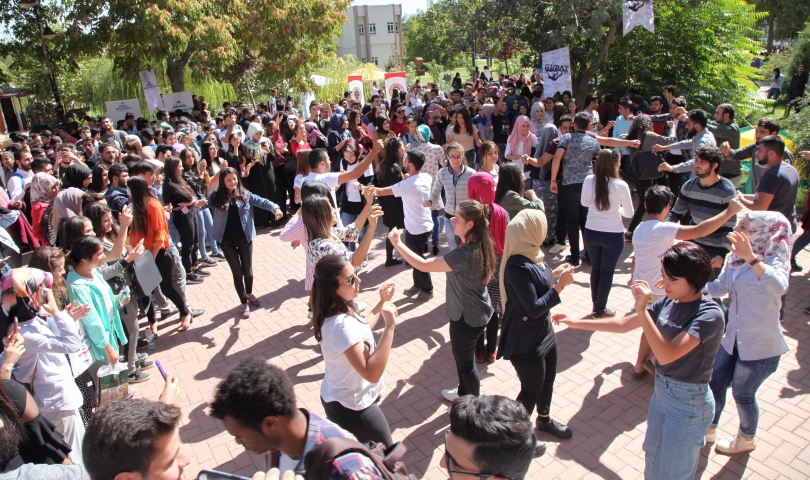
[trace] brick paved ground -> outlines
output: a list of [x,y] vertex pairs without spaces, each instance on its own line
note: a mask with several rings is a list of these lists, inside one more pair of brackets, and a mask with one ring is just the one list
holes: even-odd
[[[257,356],[285,369],[294,382],[299,404],[323,414],[318,392],[323,373],[322,359],[307,322],[303,251],[279,242],[276,231],[265,231],[254,241],[255,292],[264,305],[245,321],[238,317],[237,300],[226,264],[218,265],[204,284],[188,287],[193,307],[204,307],[207,314],[195,320],[190,331],[177,334],[178,319],[163,323],[157,349],[151,352],[170,372],[179,375],[183,390],[183,424],[180,434],[192,459],[185,476],[193,479],[203,467],[250,475],[263,465],[263,458],[246,453],[221,426],[205,412],[215,386],[240,359]],[[641,448],[646,426],[646,415],[653,385],[651,378],[637,383],[631,377],[639,331],[621,335],[557,329],[560,355],[551,416],[573,427],[574,438],[561,442],[544,435],[548,443],[547,455],[533,462],[528,479],[642,478],[644,463]],[[404,441],[408,448],[407,465],[419,478],[443,479],[447,476],[439,467],[443,431],[449,422],[439,390],[455,385],[456,375],[449,343],[448,320],[444,313],[445,275],[434,275],[435,300],[419,305],[408,303],[399,293],[395,298],[400,314],[392,355],[385,373],[386,390],[381,406],[391,425],[395,441]],[[757,396],[762,410],[757,449],[750,454],[728,457],[704,448],[696,478],[807,479],[810,475],[810,325],[802,309],[810,303],[810,284],[803,275],[792,275],[784,328],[790,350],[781,360],[778,371],[767,380]],[[404,266],[385,269],[382,227],[372,245],[369,270],[361,275],[361,299],[371,304],[377,300],[376,286],[393,277],[399,292],[411,286],[410,271]],[[517,397],[518,381],[510,364],[502,360],[480,368],[483,393]],[[591,312],[587,265],[576,274],[576,284],[563,292],[563,305],[554,309],[583,317]],[[629,275],[631,247],[627,246],[619,264],[609,305],[623,315],[633,307],[627,283]],[[717,437],[735,434],[738,424],[736,409],[730,393]],[[150,381],[135,386],[138,396],[156,399],[163,385],[155,368]],[[798,261],[810,269],[810,253],[801,254]],[[553,267],[559,263],[563,255],[547,257]]]

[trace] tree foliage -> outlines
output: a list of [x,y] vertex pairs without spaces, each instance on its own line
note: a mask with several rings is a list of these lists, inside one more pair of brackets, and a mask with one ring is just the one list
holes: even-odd
[[455,66],[460,64],[462,60],[461,55],[463,51],[458,49],[458,43],[454,36],[459,32],[464,32],[463,19],[453,17],[454,6],[448,1],[440,0],[425,11],[419,11],[415,14],[406,16],[402,23],[403,29],[403,45],[407,58],[410,62],[415,57],[422,57],[425,62],[434,62],[439,64]]

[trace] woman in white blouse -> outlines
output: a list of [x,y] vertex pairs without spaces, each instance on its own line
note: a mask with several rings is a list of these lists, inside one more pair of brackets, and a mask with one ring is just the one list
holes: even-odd
[[[351,264],[342,255],[328,255],[321,258],[316,265],[311,296],[312,318],[316,340],[320,342],[325,365],[324,377],[321,386],[321,399],[327,418],[353,434],[361,442],[373,441],[383,443],[387,447],[393,444],[389,424],[378,404],[384,391],[383,375],[391,350],[398,313],[391,300],[395,291],[393,283],[385,283],[379,288],[380,302],[363,318],[354,304],[359,292],[360,280]],[[373,329],[382,316],[385,324],[378,343],[374,341]]]
[[590,283],[594,318],[615,317],[616,311],[606,307],[613,279],[614,272],[625,243],[622,217],[629,218],[633,216],[634,210],[630,191],[627,183],[619,178],[620,155],[618,151],[603,149],[598,157],[594,174],[586,177],[582,185],[581,206],[589,208],[583,238],[585,247],[592,264]]

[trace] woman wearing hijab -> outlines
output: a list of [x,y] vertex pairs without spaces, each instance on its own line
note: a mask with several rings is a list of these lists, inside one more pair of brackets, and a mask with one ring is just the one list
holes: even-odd
[[349,125],[348,119],[344,114],[344,110],[339,107],[331,118],[330,123],[331,130],[327,136],[328,144],[328,152],[332,163],[335,165],[342,156],[342,151],[349,139],[352,139],[352,134],[348,127]]
[[573,432],[570,428],[549,417],[558,356],[557,341],[550,317],[551,308],[561,303],[560,295],[565,287],[573,283],[574,267],[566,263],[552,271],[544,261],[544,254],[541,247],[547,228],[545,214],[537,210],[522,210],[507,226],[500,272],[500,299],[504,306],[503,322],[498,357],[511,361],[522,386],[517,401],[523,404],[529,414],[537,407],[538,415],[536,426],[538,430],[549,433],[560,438],[570,438]]
[[[247,165],[247,183],[249,191],[253,194],[270,201],[275,198],[275,172],[273,167],[272,160],[275,156],[274,146],[270,140],[263,136],[263,127],[259,124],[251,122],[248,128],[246,139],[242,146]],[[255,212],[254,222],[257,229],[270,227],[273,220],[269,211],[260,209]]]
[[[71,447],[70,457],[74,464],[82,464],[81,446],[85,430],[80,411],[84,400],[81,392],[74,381],[74,376],[82,372],[74,372],[67,356],[81,352],[85,347],[77,322],[90,312],[90,305],[77,306],[75,301],[67,306],[64,311],[59,311],[52,289],[54,279],[50,273],[34,268],[20,268],[11,271],[2,279],[2,302],[10,320],[16,320],[25,343],[25,350],[15,368],[15,378],[20,382],[30,384],[40,413],[51,422]],[[75,369],[80,368],[74,358]]]
[[714,417],[706,437],[706,442],[715,442],[718,423],[726,401],[726,390],[731,386],[740,419],[738,435],[716,441],[717,452],[734,454],[756,449],[755,438],[759,416],[756,392],[765,380],[777,369],[781,356],[789,350],[784,338],[779,320],[781,297],[788,291],[792,232],[788,221],[780,212],[752,211],[745,214],[728,237],[731,242],[731,252],[717,280],[708,283],[705,289],[714,299],[730,293],[731,299],[728,314],[728,323],[715,359],[709,384],[715,401]]
[[306,139],[308,144],[313,148],[328,148],[328,141],[327,139],[320,130],[315,122],[305,122],[304,127],[306,131]]
[[[414,135],[417,142],[416,146],[412,147],[412,151],[423,153],[425,160],[420,172],[430,175],[434,183],[439,171],[444,165],[445,153],[441,146],[431,142],[432,139],[431,130],[428,126],[423,124],[416,127]],[[433,251],[433,256],[438,255],[439,234],[444,224],[444,203],[439,195],[437,201],[430,206],[433,223],[432,239]],[[431,192],[433,187],[431,183]]]
[[73,217],[82,215],[82,196],[92,180],[92,172],[88,167],[78,164],[74,164],[68,168],[62,180],[62,184],[61,189],[54,199],[54,213],[53,218],[54,224],[54,228],[57,232],[57,236],[61,241],[63,236],[60,231],[63,221]]
[[51,203],[52,198],[56,195],[58,181],[53,175],[43,172],[36,173],[31,182],[31,205],[32,227],[34,237],[39,241],[41,245],[49,246],[54,244],[55,240],[55,231],[49,223],[43,225],[42,221]]
[[489,224],[490,234],[494,243],[496,261],[494,273],[487,286],[493,308],[493,314],[487,326],[485,335],[478,338],[475,356],[477,362],[482,363],[486,361],[494,362],[496,355],[499,323],[498,318],[502,313],[502,305],[500,300],[499,283],[499,276],[507,225],[509,221],[509,216],[503,208],[494,203],[495,193],[495,184],[491,175],[485,172],[477,172],[470,177],[467,185],[469,198],[480,202],[484,206]]
[[374,123],[376,128],[372,137],[372,144],[377,143],[382,147],[378,152],[374,153],[373,151],[368,155],[378,155],[372,162],[378,164],[378,160],[381,160],[379,156],[380,152],[384,152],[384,150],[390,140],[397,137],[393,132],[389,130],[390,126],[390,123],[388,119],[384,114],[380,114],[375,119]]
[[519,115],[515,121],[512,132],[508,138],[504,156],[507,160],[516,161],[520,161],[524,156],[527,157],[532,154],[534,145],[538,144],[538,140],[536,135],[537,131],[527,115]]

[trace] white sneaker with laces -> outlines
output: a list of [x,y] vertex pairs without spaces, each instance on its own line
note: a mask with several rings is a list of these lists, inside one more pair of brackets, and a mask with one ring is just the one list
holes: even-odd
[[567,245],[556,244],[550,248],[549,253],[553,254],[557,254],[565,250],[566,246]]
[[453,387],[455,388],[443,389],[441,392],[444,399],[451,402],[459,398],[458,391],[458,387]]
[[749,439],[738,434],[734,437],[730,437],[717,441],[715,448],[719,452],[726,454],[735,454],[754,450],[756,447],[756,441],[753,437]]
[[716,429],[714,428],[709,428],[707,433],[705,436],[705,440],[707,444],[710,443],[715,443],[716,441]]

